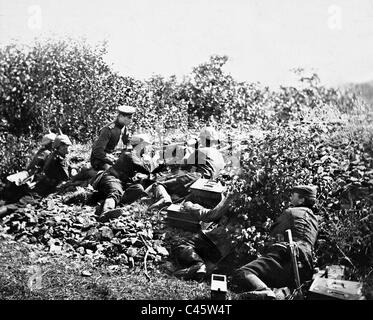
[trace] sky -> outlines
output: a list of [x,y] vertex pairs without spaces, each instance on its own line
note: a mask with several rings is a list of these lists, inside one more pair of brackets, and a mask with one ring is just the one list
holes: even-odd
[[96,0],[0,0],[0,46],[14,40],[28,43],[36,36],[82,36],[94,44],[106,39],[108,43],[108,53],[105,59],[121,74],[143,79],[155,74],[181,77],[190,73],[194,67],[207,61],[212,54],[226,55],[230,58],[224,69],[239,81],[260,82],[265,85],[274,86],[292,84],[296,78],[289,69],[300,67],[317,72],[325,85],[338,85],[351,82],[373,81],[373,0],[280,0]]

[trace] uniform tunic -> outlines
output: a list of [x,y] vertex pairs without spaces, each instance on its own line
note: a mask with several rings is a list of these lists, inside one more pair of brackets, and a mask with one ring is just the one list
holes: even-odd
[[40,148],[34,156],[30,163],[27,167],[26,170],[31,174],[32,174],[36,173],[42,169],[47,158],[51,153],[51,151],[43,147],[41,148]]
[[94,143],[92,147],[91,160],[92,167],[96,170],[100,170],[104,169],[102,165],[112,165],[113,163],[112,158],[107,155],[113,153],[118,143],[122,134],[122,141],[125,146],[127,145],[129,140],[129,136],[127,132],[127,128],[124,126],[120,126],[117,121],[115,121],[107,125],[101,129],[98,139]]
[[44,196],[54,192],[57,185],[64,181],[68,180],[70,177],[70,170],[66,158],[53,151],[47,158],[44,165],[43,170],[43,175],[40,180],[35,186],[34,191],[39,194]]

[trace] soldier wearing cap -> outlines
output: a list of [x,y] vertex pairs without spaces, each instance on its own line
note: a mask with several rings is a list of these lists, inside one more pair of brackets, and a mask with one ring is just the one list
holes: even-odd
[[52,146],[54,141],[56,137],[56,134],[49,132],[49,133],[43,136],[42,139],[41,144],[41,148],[38,150],[29,164],[26,168],[26,169],[30,175],[32,175],[36,173],[42,169],[44,165],[46,159],[50,154],[52,150]]
[[53,142],[56,138],[56,134],[50,132],[42,137],[41,146],[34,156],[31,161],[26,168],[26,170],[17,173],[7,177],[8,182],[4,189],[2,190],[3,194],[3,198],[9,202],[16,202],[22,197],[30,191],[30,185],[34,184],[34,182],[39,180],[42,174],[43,168],[46,160],[51,153],[52,149]]
[[35,186],[34,191],[40,195],[44,196],[51,193],[55,191],[58,184],[69,179],[70,177],[70,168],[67,162],[66,157],[69,151],[69,147],[73,144],[72,143],[68,136],[64,134],[59,134],[55,139],[52,145],[53,150],[47,158],[43,167],[43,175]]
[[301,282],[307,281],[312,279],[313,269],[313,250],[318,231],[318,226],[317,217],[313,212],[316,201],[316,187],[309,185],[298,185],[293,188],[290,200],[293,207],[284,210],[283,214],[279,216],[271,228],[270,235],[278,238],[278,241],[269,246],[266,253],[255,260],[243,266],[236,271],[232,280],[233,286],[240,291],[242,299],[276,299],[275,292],[269,288],[280,288],[284,287],[295,288],[295,283],[288,243],[283,241],[286,229],[290,229],[297,248],[298,256],[300,278]]
[[105,200],[102,203],[95,212],[99,215],[98,220],[101,221],[106,221],[110,219],[115,218],[121,213],[120,210],[113,212],[113,210],[119,203],[128,204],[138,199],[142,196],[148,195],[144,191],[143,186],[134,179],[135,175],[138,173],[149,175],[150,171],[148,167],[144,162],[142,158],[143,153],[147,145],[151,144],[151,140],[149,136],[145,134],[135,134],[130,138],[130,143],[133,148],[131,151],[127,150],[123,150],[117,161],[106,171],[98,174],[91,182],[92,186],[101,193]]
[[128,144],[129,134],[127,131],[127,128],[130,124],[132,115],[135,113],[136,109],[130,106],[122,105],[117,108],[118,112],[117,117],[115,121],[107,125],[100,130],[99,137],[93,144],[91,156],[91,162],[92,168],[98,171],[108,169],[115,161],[115,159],[112,153],[113,153],[121,137],[123,143],[125,146]]

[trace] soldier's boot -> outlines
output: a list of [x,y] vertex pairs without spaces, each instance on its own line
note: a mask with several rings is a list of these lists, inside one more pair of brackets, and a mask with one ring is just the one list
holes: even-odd
[[242,300],[276,300],[276,295],[271,289],[267,288],[267,289],[258,290],[254,291],[246,292],[239,294],[239,299]]
[[240,283],[241,288],[244,288],[249,291],[243,292],[239,294],[239,299],[244,300],[275,300],[276,296],[274,292],[258,277],[254,274],[243,271],[239,271],[234,277],[233,282],[242,281],[241,285]]
[[289,299],[287,298],[291,295],[291,291],[288,287],[284,287],[282,288],[277,288],[273,289],[273,293],[274,292],[276,296],[276,300],[284,300]]
[[152,205],[149,207],[149,210],[167,206],[173,203],[172,202],[171,196],[168,193],[164,186],[159,184],[155,184],[153,187],[154,198],[156,199],[156,202]]
[[177,277],[186,280],[192,280],[201,281],[205,278],[206,274],[206,265],[202,262],[198,262],[190,267],[178,270],[173,274]]
[[114,219],[118,218],[124,214],[128,215],[130,214],[127,209],[128,208],[117,208],[103,212],[97,219],[98,221],[102,223],[107,222]]
[[[103,220],[106,220],[105,213],[114,209],[115,209],[116,204],[115,199],[111,198],[107,198],[96,208],[96,212],[95,212],[98,217],[97,219],[98,221]],[[105,221],[101,221],[103,222]]]
[[187,244],[180,244],[172,251],[179,265],[189,266],[188,267],[176,271],[174,274],[177,277],[182,278],[185,280],[195,280],[200,281],[204,279],[206,274],[206,266],[203,260],[195,251],[194,247]]

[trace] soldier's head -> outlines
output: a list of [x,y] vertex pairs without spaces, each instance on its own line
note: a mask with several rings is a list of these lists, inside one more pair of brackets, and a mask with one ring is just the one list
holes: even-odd
[[41,145],[46,149],[51,149],[53,145],[53,141],[54,142],[57,135],[53,133],[49,132],[49,133],[43,136],[42,138]]
[[63,134],[59,134],[55,139],[53,143],[53,149],[56,150],[57,153],[62,156],[66,156],[68,154],[69,150],[69,148],[72,144],[72,143],[68,136]]
[[219,144],[219,133],[213,127],[209,126],[206,127],[205,127],[200,131],[199,138],[199,143],[201,147],[211,147],[216,145]]
[[316,201],[317,190],[315,186],[309,185],[298,185],[294,187],[293,187],[291,192],[291,196],[290,200],[293,206],[304,206],[312,208],[315,205]]
[[136,110],[135,108],[127,105],[122,105],[117,108],[118,113],[117,118],[118,123],[123,126],[129,126],[131,122],[132,117]]

